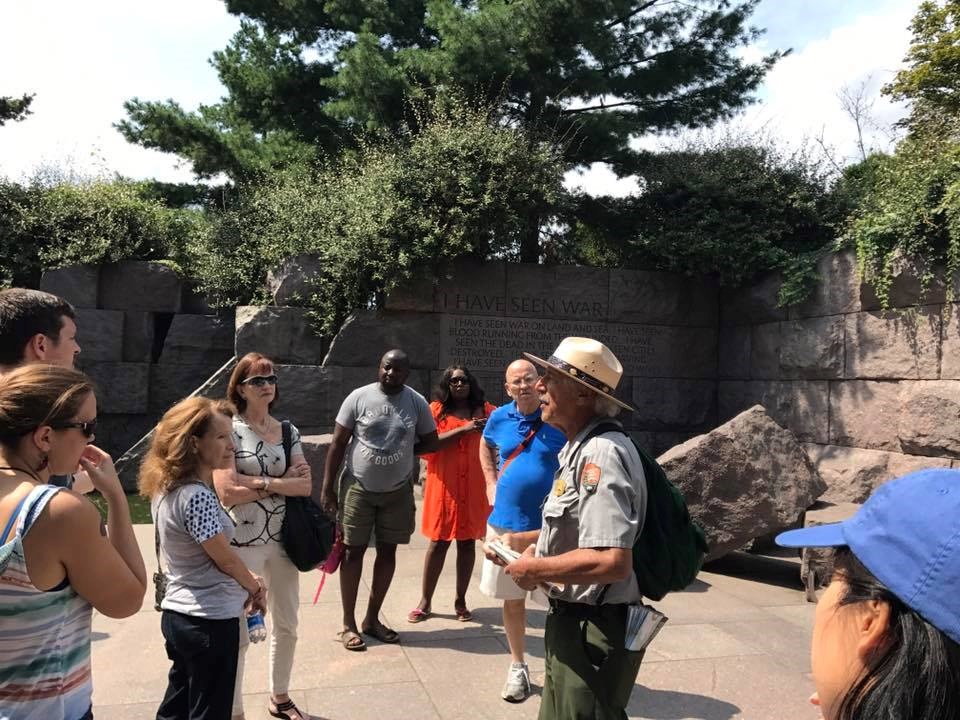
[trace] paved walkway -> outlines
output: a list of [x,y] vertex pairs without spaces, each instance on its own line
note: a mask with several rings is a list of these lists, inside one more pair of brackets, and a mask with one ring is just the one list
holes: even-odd
[[[460,624],[453,616],[453,547],[434,600],[435,617],[416,625],[406,623],[406,614],[418,601],[425,540],[417,534],[410,546],[399,550],[397,572],[383,611],[384,621],[402,633],[399,646],[370,642],[366,653],[347,652],[336,639],[341,615],[337,576],[329,579],[316,606],[312,602],[319,574],[301,575],[301,620],[291,693],[301,709],[323,719],[522,720],[536,718],[540,699],[536,695],[516,706],[498,698],[509,662],[499,607],[473,588],[467,598],[476,620]],[[737,554],[711,566],[687,592],[675,593],[656,605],[671,618],[646,655],[629,708],[629,717],[664,720],[806,720],[820,715],[806,700],[812,691],[808,653],[814,606],[804,601],[795,560]],[[150,588],[141,613],[121,621],[95,615],[93,627],[94,707],[97,720],[131,720],[153,718],[165,688],[168,665]],[[244,687],[247,720],[268,720],[267,643],[260,643],[248,652]],[[529,611],[528,653],[534,685],[543,684],[543,609]],[[155,567],[152,526],[137,526],[137,535],[151,576]],[[364,579],[369,578],[372,561],[368,556]],[[364,583],[361,598],[370,588]]]

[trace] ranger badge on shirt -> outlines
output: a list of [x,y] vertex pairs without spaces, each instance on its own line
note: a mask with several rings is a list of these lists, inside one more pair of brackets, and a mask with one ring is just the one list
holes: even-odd
[[598,465],[591,463],[587,463],[584,467],[581,473],[580,480],[581,485],[589,492],[594,492],[598,486],[601,476],[601,469]]

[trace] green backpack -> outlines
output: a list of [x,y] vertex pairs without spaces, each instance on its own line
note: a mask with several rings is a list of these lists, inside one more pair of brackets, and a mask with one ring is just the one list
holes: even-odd
[[633,567],[641,593],[650,600],[661,600],[668,592],[684,589],[694,580],[702,565],[708,546],[703,529],[691,519],[684,497],[680,490],[669,481],[660,465],[620,426],[612,423],[601,423],[590,432],[583,442],[603,433],[615,431],[629,436],[641,459],[647,486],[647,502],[643,528],[633,547]]

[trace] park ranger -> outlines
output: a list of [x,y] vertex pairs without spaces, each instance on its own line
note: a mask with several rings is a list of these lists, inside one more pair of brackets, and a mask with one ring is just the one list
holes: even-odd
[[[549,583],[550,610],[545,631],[545,676],[539,720],[564,719],[617,720],[627,718],[625,710],[638,673],[643,653],[626,650],[624,640],[628,605],[642,600],[632,566],[632,547],[642,527],[646,504],[646,488],[641,461],[630,439],[619,430],[592,434],[597,425],[610,423],[622,408],[633,409],[613,396],[622,375],[622,365],[606,346],[593,339],[571,337],[564,339],[547,361],[526,353],[527,358],[547,369],[536,387],[541,397],[543,421],[560,429],[568,439],[559,456],[560,466],[544,505],[542,530],[501,535],[500,542],[523,554],[504,569],[525,590]],[[497,556],[487,549],[487,556],[493,559]]]

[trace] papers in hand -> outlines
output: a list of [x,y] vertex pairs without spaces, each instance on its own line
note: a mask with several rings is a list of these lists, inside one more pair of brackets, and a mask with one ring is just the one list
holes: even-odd
[[625,638],[625,649],[633,651],[644,650],[652,641],[669,618],[650,606],[639,604],[633,604],[628,607]]
[[503,561],[508,564],[519,558],[520,554],[512,549],[504,545],[498,540],[492,540],[487,543],[487,547],[491,550]]
[[[520,553],[504,545],[498,540],[491,540],[486,543],[487,548],[494,552],[504,563],[509,564],[520,557]],[[549,594],[552,592],[562,592],[565,586],[562,584],[543,582],[538,585]]]

